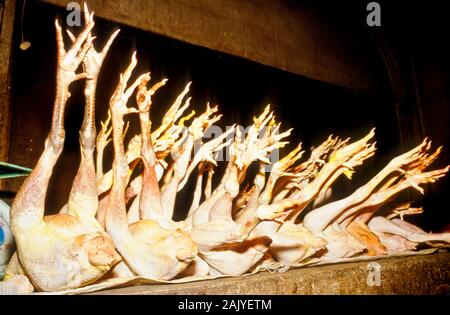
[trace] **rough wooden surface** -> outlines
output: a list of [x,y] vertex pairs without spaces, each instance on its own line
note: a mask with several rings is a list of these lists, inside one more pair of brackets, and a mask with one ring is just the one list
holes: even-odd
[[[10,105],[11,73],[11,59],[12,39],[15,8],[15,0],[6,0],[0,27],[0,58],[1,62],[0,71],[0,161],[7,161],[9,154],[11,112]],[[0,189],[4,189],[5,185],[3,180],[0,180]]]
[[257,295],[272,294],[450,294],[450,253],[437,253],[429,255],[422,255],[373,260],[381,266],[381,286],[368,286],[367,279],[369,274],[367,261],[308,267],[290,270],[284,273],[275,273],[265,272],[246,277],[234,278],[227,278],[181,284],[136,286],[102,291],[93,294],[147,295],[160,294],[253,294]]
[[[99,17],[215,50],[254,61],[311,78],[357,90],[378,90],[383,77],[387,79],[381,58],[367,30],[344,5],[325,5],[313,7],[288,0],[267,1],[263,0],[128,0],[90,0],[86,1]],[[41,0],[59,6],[66,7],[68,0]],[[362,5],[356,13],[363,16],[367,13]]]

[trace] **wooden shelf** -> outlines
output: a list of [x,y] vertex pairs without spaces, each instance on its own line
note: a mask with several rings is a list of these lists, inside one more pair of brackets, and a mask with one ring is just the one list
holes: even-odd
[[366,281],[369,275],[368,264],[372,261],[365,261],[308,267],[295,269],[282,273],[276,273],[264,272],[251,276],[235,278],[226,278],[180,284],[147,285],[113,289],[97,292],[91,294],[141,295],[166,294],[243,294],[267,295],[274,294],[450,294],[450,253],[446,252],[427,255],[419,255],[376,259],[372,260],[381,265],[381,286],[369,286]]

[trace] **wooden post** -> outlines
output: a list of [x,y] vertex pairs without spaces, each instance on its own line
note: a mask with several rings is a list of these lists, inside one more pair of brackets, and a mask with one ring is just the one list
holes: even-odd
[[[11,88],[12,43],[13,28],[15,12],[16,0],[6,0],[3,4],[1,17],[0,34],[0,116],[0,161],[8,161],[9,155],[9,151],[11,119],[10,92]],[[0,179],[0,190],[5,189],[5,182]]]

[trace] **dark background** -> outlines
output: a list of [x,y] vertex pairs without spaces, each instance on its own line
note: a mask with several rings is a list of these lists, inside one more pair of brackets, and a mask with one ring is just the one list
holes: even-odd
[[[408,3],[380,1],[382,9],[382,29],[367,31],[367,36],[380,45],[380,33],[398,57],[397,69],[402,82],[397,82],[391,68],[383,70],[379,85],[385,87],[373,93],[348,89],[311,79],[246,60],[96,18],[97,47],[101,47],[112,31],[120,26],[121,30],[104,63],[98,85],[96,114],[98,123],[106,117],[108,101],[118,81],[119,74],[128,64],[133,51],[137,49],[139,64],[132,79],[144,71],[151,71],[153,83],[167,77],[170,82],[155,95],[152,110],[152,119],[156,125],[161,121],[161,117],[188,81],[193,81],[190,92],[192,108],[199,114],[207,103],[218,104],[223,117],[218,125],[227,126],[237,122],[246,126],[270,102],[283,129],[294,128],[290,139],[291,143],[281,155],[299,142],[307,149],[322,142],[330,134],[357,139],[376,126],[377,155],[358,168],[352,181],[341,177],[333,186],[335,198],[345,196],[374,175],[393,157],[420,143],[424,136],[430,136],[436,145],[447,145],[449,138],[448,118],[450,98],[448,50],[446,43],[448,39],[445,11],[433,2],[421,5]],[[43,144],[50,127],[51,112],[54,96],[55,51],[54,24],[55,15],[65,19],[66,10],[36,1],[28,1],[24,17],[24,28],[32,47],[26,51],[21,51],[15,46],[13,67],[12,104],[13,109],[10,162],[33,167],[43,149]],[[48,195],[48,212],[56,212],[66,201],[79,161],[78,131],[82,122],[84,104],[82,94],[83,82],[72,85],[72,96],[67,107],[65,151],[55,169]],[[450,192],[447,178],[427,189],[426,196],[421,202],[426,208],[424,215],[411,219],[426,229],[435,231],[450,222],[447,197]],[[328,2],[300,2],[315,8],[331,22],[344,14],[348,24],[358,28],[365,23],[365,1],[351,1],[339,5]],[[178,217],[182,216],[190,196],[189,187],[177,201]],[[443,166],[450,162],[447,149],[434,167]],[[129,136],[139,132],[137,121],[132,119]],[[16,18],[15,39],[20,41],[20,18]],[[21,184],[19,179],[10,184],[13,191]],[[378,56],[372,63],[383,65],[382,57]],[[21,15],[21,1],[18,1],[17,15]],[[419,197],[414,191],[407,198]],[[108,160],[104,168],[109,169],[110,165]],[[297,5],[297,1],[291,1],[291,5]]]

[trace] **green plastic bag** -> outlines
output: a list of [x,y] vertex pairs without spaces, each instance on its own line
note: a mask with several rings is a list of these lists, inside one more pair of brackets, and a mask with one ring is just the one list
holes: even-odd
[[27,176],[31,173],[32,169],[17,165],[5,162],[0,162],[0,179],[13,178],[18,177]]

